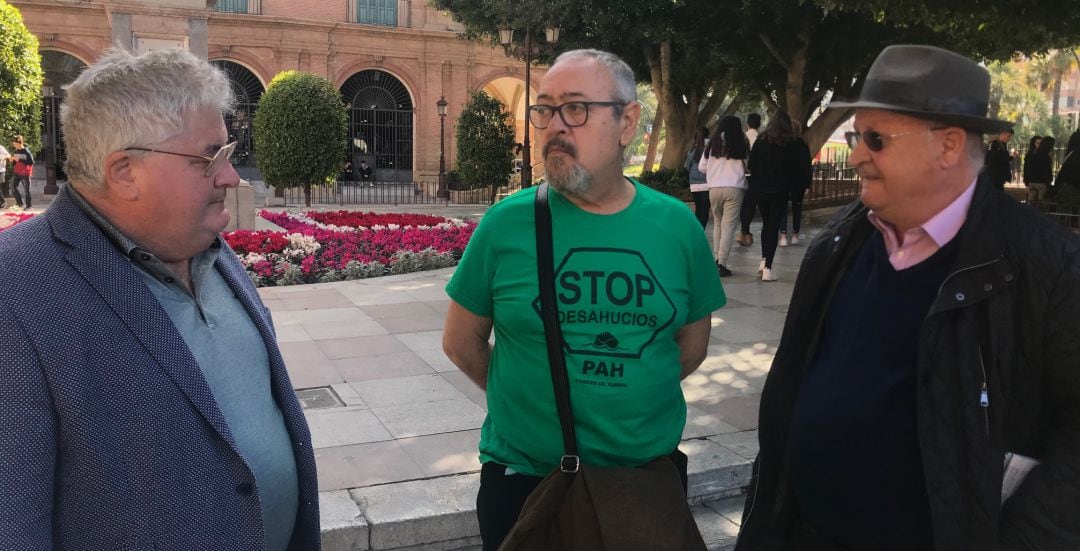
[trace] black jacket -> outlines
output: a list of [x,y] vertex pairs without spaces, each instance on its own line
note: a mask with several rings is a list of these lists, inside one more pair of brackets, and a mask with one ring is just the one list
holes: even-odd
[[809,148],[803,140],[799,139],[780,145],[759,137],[755,142],[750,154],[747,167],[751,175],[749,187],[751,193],[764,194],[785,193],[791,190],[804,190],[810,186],[812,176],[811,159]]
[[1051,159],[1048,153],[1043,151],[1037,151],[1025,157],[1023,168],[1023,176],[1025,184],[1038,183],[1049,184],[1053,182],[1052,163]]
[[[981,181],[976,190],[967,220],[957,236],[959,247],[956,263],[940,289],[920,332],[917,388],[917,424],[937,551],[1080,550],[1080,323],[1080,239]],[[825,313],[842,274],[873,230],[865,206],[856,203],[844,209],[810,245],[798,275],[781,340],[761,398],[758,454],[736,551],[778,550],[794,519],[784,464],[788,428],[804,367],[813,356]],[[1004,454],[1008,451],[1036,458],[1043,463],[1030,472],[1015,494],[1001,505]],[[979,397],[983,387],[988,388],[989,406],[981,408]]]
[[990,182],[1000,189],[1004,186],[1004,183],[1011,180],[1011,156],[1005,143],[995,139],[991,141],[987,147],[984,166],[984,172],[990,178]]

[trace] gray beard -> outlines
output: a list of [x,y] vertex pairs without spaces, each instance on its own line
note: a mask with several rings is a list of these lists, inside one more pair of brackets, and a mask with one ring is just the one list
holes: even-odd
[[581,196],[588,192],[592,185],[593,181],[591,174],[579,165],[571,162],[566,163],[570,166],[563,170],[556,169],[547,173],[546,178],[550,185],[559,192],[568,196]]

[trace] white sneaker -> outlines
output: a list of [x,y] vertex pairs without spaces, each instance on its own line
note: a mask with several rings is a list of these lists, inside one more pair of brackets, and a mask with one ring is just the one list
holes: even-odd
[[762,259],[757,270],[758,275],[762,274],[764,269],[765,269],[766,261],[765,259]]
[[770,268],[764,268],[762,272],[762,282],[773,282],[779,280]]
[[786,235],[787,234],[781,234],[780,237],[779,241],[779,245],[780,247],[784,247],[788,246],[788,239]]
[[798,244],[801,240],[798,234],[793,234],[790,240],[790,244],[793,245]]

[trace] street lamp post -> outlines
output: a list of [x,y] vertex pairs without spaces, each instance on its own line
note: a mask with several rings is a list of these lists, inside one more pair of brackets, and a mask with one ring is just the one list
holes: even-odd
[[[531,29],[527,26],[525,31],[524,46],[521,50],[514,50],[523,56],[525,61],[525,116],[523,137],[521,183],[522,187],[529,187],[532,183],[532,172],[529,116],[531,83],[531,66],[533,50]],[[507,26],[499,29],[500,43],[508,47],[512,42],[513,36],[513,29]],[[558,41],[560,29],[554,26],[546,29],[545,33],[548,43],[554,43]]]
[[436,104],[440,121],[440,147],[439,174],[437,198],[444,199],[449,199],[449,191],[446,186],[445,177],[445,120],[448,103],[443,95]]

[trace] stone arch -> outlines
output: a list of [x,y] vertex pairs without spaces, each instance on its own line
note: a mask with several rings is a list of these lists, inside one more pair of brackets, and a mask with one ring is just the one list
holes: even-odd
[[371,68],[356,72],[346,79],[339,88],[349,112],[348,135],[348,155],[354,166],[358,166],[364,160],[374,171],[375,181],[409,181],[413,180],[415,131],[415,96],[405,83],[392,73],[380,68]]
[[44,76],[42,102],[42,150],[38,156],[46,168],[47,185],[55,185],[55,179],[66,180],[66,175],[63,169],[66,158],[66,151],[60,119],[60,112],[66,93],[63,87],[75,80],[87,66],[86,60],[60,49],[48,48],[40,51]]
[[237,146],[232,159],[233,164],[239,167],[255,167],[253,131],[254,114],[260,98],[266,87],[257,74],[243,64],[230,59],[217,59],[209,62],[222,70],[228,76],[236,102],[234,111],[224,116],[229,141],[235,141]]

